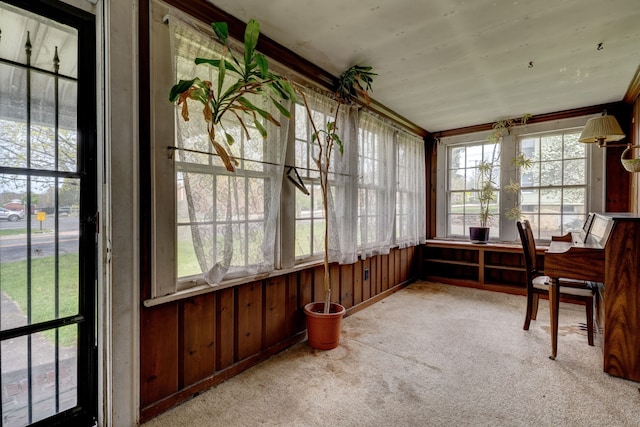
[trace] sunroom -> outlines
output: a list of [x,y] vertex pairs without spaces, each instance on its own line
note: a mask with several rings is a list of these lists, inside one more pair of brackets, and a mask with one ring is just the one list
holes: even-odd
[[[612,396],[624,395],[640,378],[640,362],[633,355],[607,371],[608,335],[598,329],[594,348],[586,344],[582,306],[561,300],[558,361],[547,359],[555,309],[543,298],[535,328],[523,332],[528,278],[517,223],[526,218],[534,229],[537,257],[543,265],[555,238],[591,227],[594,214],[635,224],[640,208],[640,175],[624,168],[620,156],[637,157],[640,131],[640,6],[634,0],[517,2],[381,1],[365,5],[342,2],[257,2],[218,0],[72,0],[52,1],[0,0],[0,205],[24,217],[0,223],[0,289],[2,293],[2,425],[61,424],[123,426],[177,421],[165,417],[208,393],[220,417],[190,419],[192,423],[235,424],[225,410],[242,412],[230,399],[255,372],[294,371],[280,362],[289,355],[304,364],[319,359],[325,367],[371,375],[379,389],[351,402],[363,388],[353,382],[327,400],[343,413],[337,418],[350,425],[386,425],[394,406],[408,416],[398,422],[412,425],[426,413],[412,410],[421,406],[439,414],[432,423],[490,422],[505,425],[523,415],[517,405],[489,417],[491,400],[478,399],[463,418],[456,418],[456,396],[471,385],[504,392],[511,384],[461,372],[476,368],[503,379],[528,359],[535,372],[551,371],[565,384],[595,381]],[[617,259],[588,281],[601,284],[593,318],[623,336],[624,356],[640,347],[635,337],[640,320],[634,310],[610,311],[611,291],[604,298],[605,274],[616,274],[617,308],[638,304],[635,230],[617,243],[621,259],[602,243],[602,261]],[[254,74],[285,82],[275,102],[252,88],[214,128],[198,94],[225,92],[234,70],[242,70],[252,62]],[[328,283],[331,301],[346,309],[341,345],[330,351],[309,347],[304,305],[326,300]],[[279,389],[266,388],[264,378],[243,387],[261,389],[238,399],[267,413],[270,408],[316,407],[296,388],[286,392],[288,382],[304,382],[294,375]],[[353,99],[342,105],[334,90],[342,72],[358,65],[371,72],[371,80],[361,80]],[[614,117],[621,134],[585,142],[586,122],[604,117]],[[323,425],[322,421],[293,415],[260,419],[267,425]],[[317,160],[322,137],[334,143],[325,186]],[[624,423],[629,395],[617,398],[616,418],[591,418]],[[417,381],[425,373],[457,372],[444,395],[437,375]],[[502,343],[467,366],[462,354]],[[486,224],[489,241],[477,243],[469,229]],[[488,356],[502,353],[517,363],[502,367]],[[629,320],[619,331],[609,319],[617,313]],[[574,377],[582,363],[595,369],[588,377]],[[172,93],[173,85],[198,77],[197,83]],[[549,394],[552,408],[570,388]],[[433,351],[433,365],[420,356],[425,348]],[[237,419],[237,426],[258,422],[249,416]],[[613,224],[596,235],[616,235]],[[347,416],[349,405],[362,410]],[[482,199],[488,181],[492,194]]]

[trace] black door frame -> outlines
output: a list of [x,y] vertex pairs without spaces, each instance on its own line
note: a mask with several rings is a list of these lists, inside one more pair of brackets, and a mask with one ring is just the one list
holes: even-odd
[[77,383],[77,406],[30,425],[65,425],[92,426],[97,423],[98,413],[98,357],[97,334],[97,239],[98,235],[97,198],[97,154],[96,31],[95,16],[91,14],[56,0],[0,0],[3,2],[45,17],[74,28],[78,31],[78,102],[77,106],[78,154],[78,172],[80,177],[79,242],[79,313],[71,323],[66,320],[54,321],[24,327],[17,331],[13,330],[8,334],[1,332],[3,340],[11,335],[34,333],[49,327],[57,327],[72,323],[78,324]]

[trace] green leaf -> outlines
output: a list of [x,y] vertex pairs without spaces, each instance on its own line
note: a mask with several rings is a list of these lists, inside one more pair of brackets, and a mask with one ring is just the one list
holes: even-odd
[[228,26],[226,22],[214,22],[213,24],[212,22],[212,27],[216,35],[221,42],[225,44],[227,43],[228,35]]
[[173,86],[170,91],[169,98],[170,102],[175,102],[179,96],[181,94],[190,88],[198,78],[196,78],[189,80],[180,80],[179,83]]
[[335,129],[335,122],[327,122],[326,124],[326,128],[328,132],[330,132]]
[[[196,65],[203,64],[208,64],[212,66],[218,68],[219,66],[219,62],[222,61],[218,59],[196,58],[195,61],[194,61]],[[234,72],[239,75],[241,75],[240,71],[231,63],[230,62],[225,60],[224,63],[225,63],[225,67],[226,69]]]
[[341,140],[337,134],[336,133],[332,133],[334,134],[331,134],[331,138],[334,139],[335,142],[338,146],[340,154],[343,155],[344,153],[344,146]]
[[255,49],[257,45],[259,34],[259,23],[251,18],[247,24],[245,31],[244,39],[245,59],[245,67],[249,67],[249,65],[252,61],[254,54]]
[[243,97],[241,97],[236,100],[243,106],[258,114],[262,117],[268,120],[278,126],[281,124],[270,114],[266,111],[258,107],[253,104],[247,99]]
[[[219,96],[219,106],[223,107],[228,104],[234,102],[235,97],[246,92],[241,90],[241,89],[244,84],[241,79],[236,82],[227,89],[223,95]],[[223,112],[226,110],[222,107],[221,112]],[[243,104],[239,101],[240,105]],[[237,102],[239,100],[235,100]]]
[[263,125],[261,124],[259,120],[254,120],[254,124],[257,130],[259,131],[263,138],[266,138],[267,136],[267,132]]
[[280,80],[275,83],[278,85],[279,89],[280,88],[289,95],[289,99],[291,99],[294,101],[298,98],[293,87],[288,81],[284,80]]
[[260,70],[262,79],[266,79],[268,76],[268,61],[264,55],[260,54],[256,54],[255,58],[258,66]]
[[225,61],[219,61],[218,70],[218,94],[222,93],[223,86],[225,77],[225,72],[226,70],[225,65]]
[[225,131],[225,135],[227,144],[231,146],[235,141],[232,135],[231,135],[226,132]]
[[283,116],[290,118],[291,116],[291,114],[289,110],[288,110],[278,102],[279,101],[275,99],[270,97],[270,98],[272,102]]

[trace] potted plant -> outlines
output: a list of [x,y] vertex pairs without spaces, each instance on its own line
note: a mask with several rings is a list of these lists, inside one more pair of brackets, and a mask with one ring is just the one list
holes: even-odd
[[[522,213],[518,199],[521,186],[519,182],[515,182],[510,179],[510,183],[505,188],[506,191],[512,193],[514,197],[514,203],[512,207],[505,212],[505,218],[512,220],[518,220],[522,218]],[[522,169],[529,169],[533,166],[533,162],[522,153],[518,153],[511,161],[512,165],[516,168],[516,172]]]
[[270,71],[266,57],[256,51],[259,34],[259,23],[251,19],[246,26],[244,37],[244,56],[241,60],[236,57],[228,43],[228,25],[224,22],[211,23],[217,37],[224,46],[223,54],[230,59],[218,59],[196,58],[195,64],[206,64],[217,68],[217,82],[201,80],[198,76],[188,80],[181,80],[171,88],[169,100],[182,106],[182,116],[185,121],[189,120],[188,98],[202,104],[202,112],[207,125],[209,140],[228,171],[234,171],[238,161],[233,158],[227,148],[235,142],[233,136],[225,130],[222,122],[223,118],[234,117],[249,139],[249,132],[243,120],[246,115],[253,119],[254,125],[264,139],[268,133],[262,121],[266,120],[277,126],[281,126],[274,116],[255,105],[250,99],[252,95],[263,95],[268,97],[282,115],[288,118],[292,115],[285,107],[280,104],[280,100],[295,99],[295,93],[290,83],[285,79]]
[[[514,126],[519,125],[524,125],[532,116],[529,114],[525,114],[519,119],[504,119],[493,122],[492,129],[487,138],[489,142],[494,143],[492,155],[487,159],[482,161],[478,166],[479,188],[478,192],[479,210],[479,227],[470,225],[469,229],[471,242],[480,244],[487,243],[489,239],[489,231],[488,222],[494,216],[490,209],[492,204],[496,199],[496,193],[498,189],[494,174],[495,168],[500,156],[501,150],[499,150],[498,144],[504,136],[510,134]],[[512,160],[516,166],[531,167],[531,161],[520,154]],[[517,204],[505,214],[511,219],[520,217],[520,210]],[[518,183],[511,182],[509,187],[510,191],[518,192],[520,187]]]
[[360,96],[365,103],[369,102],[368,92],[371,88],[372,79],[376,74],[372,72],[372,67],[355,65],[343,72],[338,79],[334,95],[337,104],[332,121],[325,123],[315,123],[311,109],[307,102],[303,91],[298,92],[305,108],[310,123],[312,127],[312,140],[317,146],[315,161],[319,171],[321,191],[325,221],[324,238],[324,253],[323,264],[324,270],[323,283],[325,295],[325,302],[313,302],[304,306],[307,321],[308,341],[313,348],[325,350],[335,348],[339,344],[341,320],[346,311],[342,305],[331,302],[331,286],[329,264],[329,254],[328,229],[329,225],[328,200],[328,179],[332,156],[335,148],[342,154],[344,150],[344,146],[338,134],[337,124],[341,106],[352,104]]

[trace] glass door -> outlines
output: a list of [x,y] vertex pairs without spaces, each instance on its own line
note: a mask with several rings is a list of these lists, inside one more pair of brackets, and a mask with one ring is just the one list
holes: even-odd
[[97,401],[97,381],[95,303],[96,289],[96,215],[95,108],[95,26],[94,17],[57,2],[0,1],[0,371],[2,402],[0,412],[1,426],[65,423],[80,425],[95,425]]

